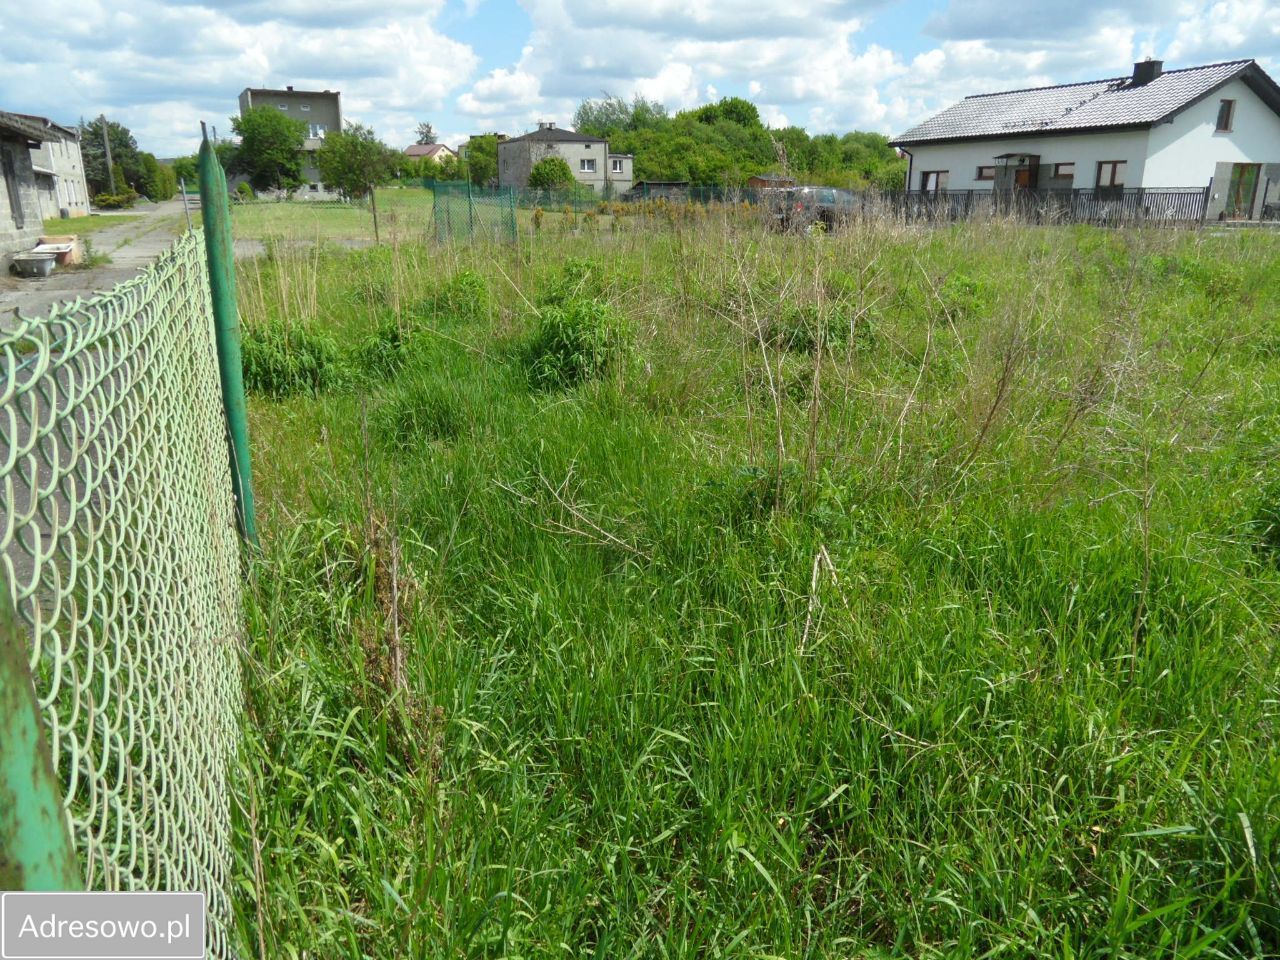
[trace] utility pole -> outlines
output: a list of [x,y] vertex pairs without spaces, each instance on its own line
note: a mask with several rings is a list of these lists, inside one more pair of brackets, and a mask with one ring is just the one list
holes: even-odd
[[100,121],[104,145],[107,168],[109,187],[109,192],[114,195],[116,192],[116,188],[111,149],[109,141],[108,123],[105,114],[100,114]]

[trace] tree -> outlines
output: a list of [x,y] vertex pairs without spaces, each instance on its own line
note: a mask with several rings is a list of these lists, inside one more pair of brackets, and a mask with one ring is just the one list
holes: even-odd
[[570,186],[574,183],[574,177],[568,163],[561,156],[546,156],[533,165],[529,176],[528,185],[531,189],[544,190],[555,190]]
[[188,187],[195,185],[198,179],[198,155],[193,155],[176,158],[172,167],[175,177],[185,182]]
[[375,186],[388,181],[396,171],[398,154],[380,141],[371,128],[358,124],[350,124],[346,130],[327,135],[317,154],[317,165],[324,183],[331,188],[338,188],[344,195],[354,198],[370,196],[376,242],[380,241]]
[[[107,120],[107,129],[111,148],[112,164],[121,174],[115,185],[117,193],[124,193],[130,188],[139,189],[143,179],[143,171],[136,140],[127,127],[116,122]],[[81,150],[86,180],[92,196],[110,190],[110,178],[108,174],[101,118],[86,123],[82,120],[80,124],[81,140]]]
[[177,190],[177,179],[172,168],[160,163],[154,155],[144,151],[140,156],[143,172],[142,188],[141,192],[153,202],[158,202],[172,198]]
[[307,131],[306,124],[287,115],[273,106],[261,106],[249,110],[231,120],[233,130],[241,137],[241,144],[237,153],[234,172],[244,173],[257,190],[283,189],[294,190],[302,183],[302,161],[301,152]]
[[329,134],[324,140],[317,154],[317,166],[324,184],[341,192],[349,198],[361,198],[370,192],[374,186],[387,182],[393,175],[397,167],[397,154],[378,139],[371,128],[358,124],[350,124],[345,131]]
[[607,95],[598,100],[583,100],[575,113],[573,121],[574,128],[579,132],[607,138],[618,132],[646,129],[658,126],[668,121],[667,110],[661,102],[648,100],[637,94],[629,105],[619,97]]
[[437,177],[438,179],[450,181],[463,179],[464,175],[457,157],[451,153],[447,153],[438,161],[439,171]]
[[420,122],[417,126],[417,138],[416,143],[420,145],[436,144],[438,139],[432,124],[428,122]]
[[230,174],[239,172],[239,161],[240,147],[226,139],[215,143],[214,150],[216,156],[225,173]]
[[497,139],[494,133],[471,138],[467,145],[467,166],[469,179],[476,185],[486,185],[497,179]]

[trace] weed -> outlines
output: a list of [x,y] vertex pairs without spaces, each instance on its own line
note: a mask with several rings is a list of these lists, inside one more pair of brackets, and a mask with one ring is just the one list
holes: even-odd
[[542,389],[564,389],[601,377],[608,372],[619,369],[634,357],[634,335],[625,318],[609,304],[595,299],[581,299],[543,307],[538,316],[537,330],[527,348],[526,359],[531,382]]
[[277,399],[300,393],[314,394],[338,386],[347,379],[347,367],[335,341],[327,335],[297,326],[287,327],[283,324],[276,322],[248,328],[242,342],[243,380],[248,391]]

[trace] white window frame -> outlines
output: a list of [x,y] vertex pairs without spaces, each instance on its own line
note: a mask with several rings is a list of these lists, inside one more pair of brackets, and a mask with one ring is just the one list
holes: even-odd
[[279,110],[287,112],[289,108],[287,103],[277,103],[276,105]]
[[611,159],[611,169],[613,173],[620,174],[624,172],[624,161],[620,158]]
[[582,173],[596,173],[596,162],[595,158],[581,158],[579,172]]
[[299,109],[303,112],[310,112],[311,108],[310,104],[300,104]]

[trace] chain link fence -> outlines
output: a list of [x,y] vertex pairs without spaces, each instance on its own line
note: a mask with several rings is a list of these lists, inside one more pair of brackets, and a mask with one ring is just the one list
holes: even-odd
[[0,538],[0,573],[29,645],[27,662],[79,866],[87,889],[204,891],[207,896],[207,944],[212,957],[232,956],[233,916],[230,897],[231,823],[229,779],[237,750],[240,704],[241,575],[205,246],[199,231],[189,233],[136,278],[95,299],[65,304],[42,320],[22,320],[0,335],[0,480],[4,501]]
[[475,187],[467,181],[457,182],[438,181],[434,183],[434,220],[437,240],[482,240],[494,242],[515,242],[517,235],[516,200],[514,192],[508,189],[486,189]]

